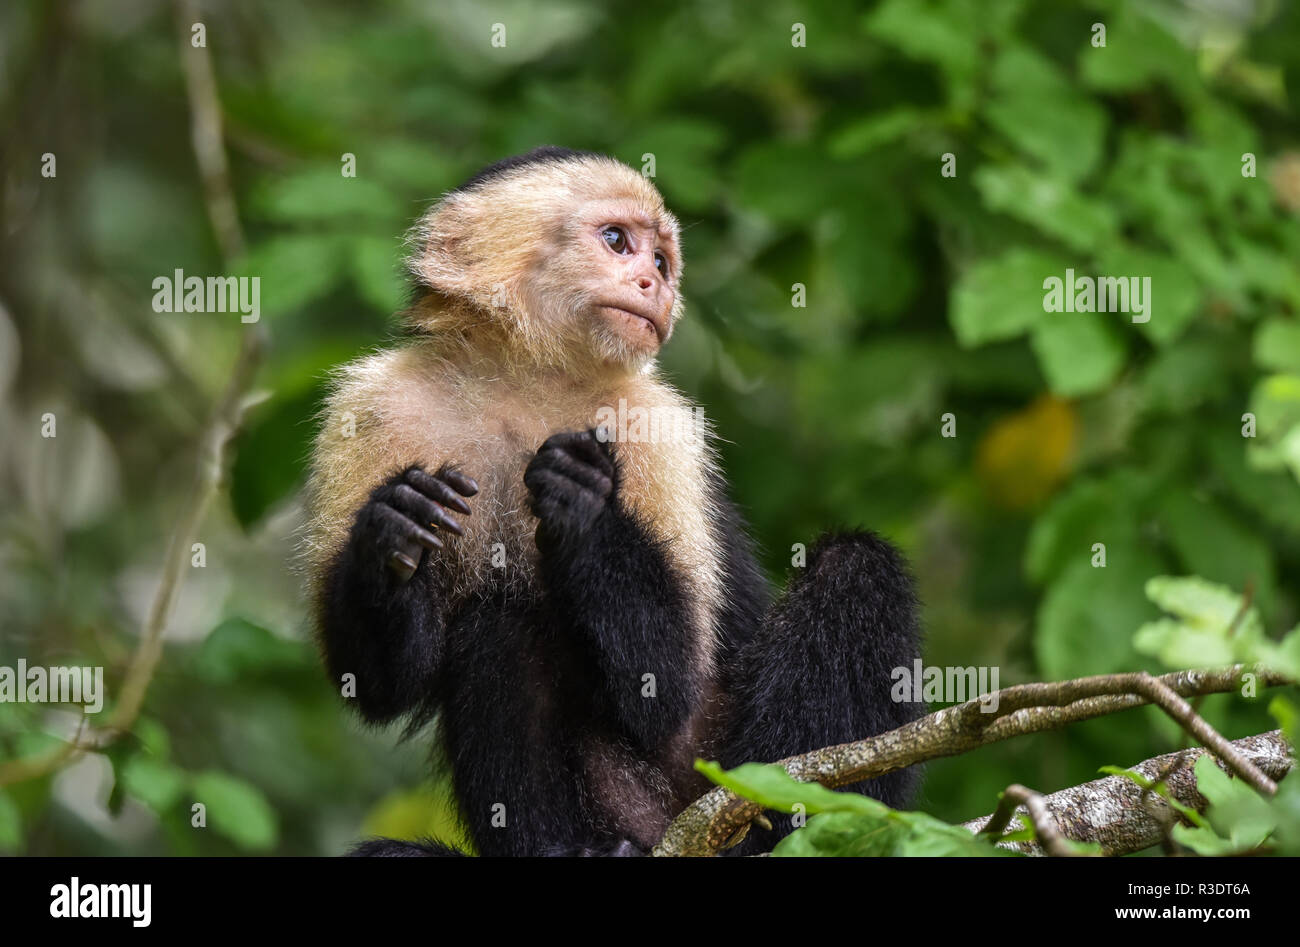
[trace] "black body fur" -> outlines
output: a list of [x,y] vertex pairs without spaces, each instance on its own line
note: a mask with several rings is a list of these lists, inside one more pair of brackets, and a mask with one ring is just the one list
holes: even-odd
[[[483,855],[638,854],[646,852],[670,817],[709,787],[690,766],[696,756],[718,759],[727,766],[782,757],[883,732],[915,718],[923,708],[890,700],[891,668],[910,665],[919,653],[916,600],[903,560],[890,545],[867,531],[823,537],[810,551],[807,566],[774,605],[742,522],[717,482],[713,515],[724,540],[728,588],[711,676],[700,669],[685,585],[659,547],[620,502],[617,450],[583,432],[554,435],[538,450],[525,475],[538,525],[536,538],[540,559],[537,588],[525,599],[491,587],[447,617],[428,559],[458,526],[453,517],[431,538],[411,517],[430,523],[428,496],[461,513],[474,484],[454,471],[402,471],[372,493],[326,582],[322,642],[331,674],[356,673],[359,711],[370,721],[425,720],[438,709],[463,818],[475,846]],[[908,804],[916,780],[910,770],[854,787],[897,807]],[[444,846],[379,839],[364,843],[354,855],[452,855]],[[776,815],[772,832],[755,827],[738,852],[766,851],[791,830],[788,818]],[[645,674],[654,674],[656,697],[641,696]],[[408,578],[395,550],[417,565]]]

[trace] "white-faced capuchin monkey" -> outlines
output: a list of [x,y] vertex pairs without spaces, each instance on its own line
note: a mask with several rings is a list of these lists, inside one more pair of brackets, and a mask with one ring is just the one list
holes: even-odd
[[[678,812],[710,787],[693,768],[695,758],[763,762],[876,734],[913,720],[921,708],[891,700],[891,668],[912,665],[919,648],[914,590],[901,555],[870,531],[843,532],[820,539],[774,604],[696,411],[656,373],[655,358],[682,315],[680,229],[651,182],[622,163],[598,154],[546,147],[491,165],[442,198],[411,233],[416,298],[405,315],[410,340],[342,368],[314,452],[308,556],[318,636],[333,680],[355,682],[355,706],[368,721],[424,724],[436,714],[467,836],[481,855],[646,854]],[[915,774],[905,770],[856,787],[897,807],[910,799]],[[361,844],[356,855],[453,854],[443,845],[376,839]],[[772,830],[754,828],[735,852],[768,851],[792,826],[778,817]]]

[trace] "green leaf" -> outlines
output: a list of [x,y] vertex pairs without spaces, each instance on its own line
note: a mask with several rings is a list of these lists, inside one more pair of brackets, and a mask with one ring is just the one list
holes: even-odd
[[[1272,246],[1256,241],[1246,239],[1238,234],[1230,234],[1225,241],[1231,249],[1233,267],[1244,289],[1252,290],[1271,298],[1284,301],[1293,309],[1300,307],[1300,281],[1296,275],[1295,261]],[[1223,174],[1222,178],[1228,180],[1243,180],[1238,175]],[[1285,370],[1296,371],[1296,365],[1292,361],[1285,366]]]
[[406,281],[401,261],[403,254],[401,244],[396,238],[363,236],[355,237],[350,243],[350,254],[353,272],[360,295],[378,311],[386,316],[403,308],[406,294]]
[[1172,619],[1163,618],[1142,626],[1134,635],[1134,646],[1140,652],[1158,657],[1165,666],[1180,668],[1193,667],[1221,666],[1233,663],[1234,648],[1222,632],[1200,629],[1193,629]]
[[[1145,370],[1141,380],[1143,399],[1148,411],[1167,413],[1180,418],[1201,404],[1210,400],[1229,383],[1230,368],[1225,362],[1221,346],[1210,338],[1182,339],[1157,351]],[[1244,454],[1238,437],[1236,447],[1240,457],[1239,467],[1244,468]]]
[[28,730],[19,733],[16,737],[14,758],[41,755],[66,745],[65,740],[48,732],[41,730]]
[[847,812],[834,812],[813,816],[807,824],[782,840],[771,853],[776,857],[853,857],[876,856],[911,857],[1015,857],[1016,853],[997,848],[991,840],[978,838],[964,828],[949,825],[922,813],[908,813],[904,819],[899,812],[879,817]]
[[1034,644],[1039,666],[1048,679],[1060,679],[1137,669],[1142,664],[1132,642],[1134,630],[1152,617],[1153,609],[1143,595],[1140,577],[1161,571],[1160,560],[1140,549],[1108,546],[1106,568],[1093,568],[1085,557],[1071,565],[1052,583],[1039,606]]
[[847,158],[860,156],[899,139],[939,117],[939,113],[906,106],[902,106],[855,120],[831,136],[828,147],[831,155],[837,158]]
[[[1225,632],[1242,611],[1243,597],[1224,586],[1195,576],[1179,577],[1159,575],[1148,580],[1145,589],[1146,596],[1161,609],[1174,615],[1189,627]],[[1260,627],[1257,609],[1251,608],[1243,614],[1238,625],[1238,632],[1249,632]]]
[[260,294],[259,305],[261,318],[273,320],[271,324],[325,294],[339,284],[346,270],[341,266],[343,245],[335,238],[311,234],[292,234],[274,237],[253,246],[237,268],[237,274],[260,278]]
[[1253,356],[1256,364],[1267,370],[1282,372],[1300,373],[1300,322],[1289,318],[1274,317],[1265,321],[1256,329],[1253,339]]
[[1120,243],[1110,243],[1100,254],[1095,270],[1104,276],[1149,278],[1149,297],[1145,299],[1147,322],[1133,323],[1130,316],[1124,320],[1158,345],[1166,345],[1180,337],[1193,322],[1204,301],[1203,290],[1192,271],[1174,256]]
[[[1268,706],[1268,711],[1278,722],[1287,740],[1293,747],[1300,744],[1300,708],[1291,700],[1285,696],[1279,694],[1271,700]],[[1296,628],[1289,634],[1288,639],[1293,639],[1296,644],[1300,644],[1300,628]]]
[[1275,648],[1269,649],[1259,658],[1262,662],[1295,680],[1300,680],[1300,625],[1290,631]]
[[1123,367],[1126,359],[1125,344],[1108,317],[1100,313],[1045,313],[1035,329],[1031,339],[1032,346],[1052,390],[1061,396],[1076,397],[1099,393],[1110,386]]
[[1094,47],[1089,43],[1082,44],[1078,59],[1080,77],[1090,86],[1109,93],[1132,92],[1141,89],[1158,79],[1164,80],[1177,91],[1183,92],[1198,88],[1201,84],[1192,50],[1143,12],[1120,4],[1113,15],[1105,17],[1107,29],[1105,47]]
[[978,49],[970,42],[969,23],[959,13],[960,3],[918,3],[913,0],[886,0],[869,15],[867,24],[870,34],[888,42],[913,58],[936,63],[959,75],[972,74],[980,63]]
[[201,679],[218,684],[228,684],[238,681],[246,681],[261,675],[273,675],[286,669],[295,670],[303,666],[307,659],[302,643],[281,639],[269,630],[235,615],[225,620],[208,634],[194,659],[196,670]]
[[765,142],[749,147],[739,159],[733,171],[734,186],[737,199],[741,205],[766,216],[771,222],[793,228],[806,227],[824,211],[840,206],[846,193],[854,193],[858,186],[851,176],[851,167],[827,161],[819,149],[810,145],[781,142]]
[[1205,439],[1215,471],[1232,492],[1232,498],[1278,529],[1289,532],[1292,536],[1300,535],[1300,496],[1295,477],[1288,471],[1266,471],[1255,469],[1250,462],[1247,448],[1251,441],[1241,438],[1236,424]]
[[266,850],[275,846],[278,836],[278,825],[274,811],[260,790],[245,781],[221,772],[209,770],[195,775],[192,781],[192,801],[205,805],[208,826],[244,850]]
[[1300,479],[1300,374],[1279,374],[1265,377],[1258,382],[1251,396],[1250,410],[1256,416],[1257,442],[1249,447],[1249,461],[1256,469],[1273,471],[1289,470],[1296,479]]
[[1015,247],[996,258],[980,261],[961,274],[951,294],[949,318],[958,340],[963,347],[972,347],[995,341],[1019,336],[1053,314],[1044,312],[1044,282],[1049,276],[1065,274],[1066,264],[1057,257],[1032,249]]
[[4,790],[0,789],[0,851],[7,852],[16,852],[22,844],[23,838],[21,818],[21,814],[16,804]]
[[1245,525],[1218,503],[1194,494],[1187,487],[1167,490],[1159,499],[1157,515],[1164,534],[1187,572],[1232,588],[1253,587],[1255,600],[1265,614],[1271,611],[1276,583],[1273,555],[1268,545],[1256,532]]
[[292,224],[336,222],[355,232],[359,222],[371,222],[378,232],[391,231],[392,225],[403,220],[403,209],[386,188],[372,179],[359,175],[354,178],[342,176],[341,163],[330,169],[314,169],[267,181],[258,191],[253,200],[254,208],[269,219]]
[[1037,173],[1026,167],[985,165],[975,171],[973,181],[986,207],[1024,222],[1076,251],[1085,252],[1094,250],[1113,241],[1117,230],[1117,217],[1108,205],[1082,196],[1063,180]]
[[715,783],[767,808],[785,812],[801,811],[814,817],[776,846],[774,856],[828,856],[883,855],[913,856],[1010,854],[979,838],[960,826],[952,826],[924,813],[897,812],[875,799],[849,791],[833,791],[816,783],[797,781],[777,764],[745,764],[725,772],[717,763],[697,760],[695,768]]
[[1013,830],[1009,828],[996,840],[1000,842],[1033,842],[1037,840],[1037,833],[1030,818],[1024,813],[1016,812],[1013,822],[1020,827]]
[[132,733],[139,741],[141,748],[146,752],[160,759],[167,759],[170,755],[170,738],[164,725],[154,717],[140,716],[132,728]]
[[180,798],[186,783],[186,774],[175,766],[162,760],[142,754],[136,754],[126,761],[120,771],[120,778],[125,792],[143,802],[160,815],[171,809]]
[[695,768],[713,782],[743,797],[759,803],[766,808],[793,813],[796,805],[801,805],[808,814],[827,812],[851,812],[865,814],[879,814],[889,810],[883,803],[858,793],[833,791],[815,782],[804,782],[793,779],[780,765],[748,763],[727,771],[715,762],[696,760]]
[[268,401],[251,410],[245,426],[235,441],[235,456],[230,475],[230,503],[237,519],[246,529],[256,525],[280,503],[294,493],[304,478],[303,460],[309,456],[315,429],[315,416],[324,395],[325,381],[322,377],[301,389],[284,388]]
[[[1277,819],[1277,826],[1271,841],[1276,844],[1278,854],[1292,856],[1300,854],[1300,780],[1286,779],[1282,780],[1276,795],[1273,799],[1271,808]],[[1295,735],[1293,731],[1290,741],[1295,745]]]
[[1147,474],[1121,468],[1103,477],[1077,481],[1055,498],[1050,505],[1035,521],[1026,546],[1025,569],[1030,578],[1039,583],[1046,582],[1074,563],[1091,560],[1094,543],[1103,542],[1108,549],[1134,547],[1139,541],[1140,513],[1152,488],[1152,480]]
[[1135,646],[1144,653],[1156,655],[1166,664],[1173,667],[1238,663],[1263,665],[1293,677],[1300,676],[1300,633],[1293,631],[1278,644],[1266,638],[1257,608],[1242,611],[1243,597],[1199,577],[1175,578],[1160,576],[1148,581],[1147,595],[1163,608],[1178,615],[1180,620],[1162,619],[1140,628],[1135,638]]
[[867,314],[893,314],[901,311],[914,296],[919,283],[918,270],[907,245],[906,234],[909,224],[906,212],[896,199],[883,195],[870,201],[874,227],[864,229],[856,223],[866,211],[852,207],[844,207],[828,215],[825,228],[818,233],[819,241],[847,297],[856,309]]
[[727,136],[722,127],[711,121],[677,116],[641,126],[628,136],[626,158],[631,166],[640,167],[641,155],[648,153],[655,155],[656,185],[662,190],[669,205],[683,209],[707,209],[716,201],[721,185],[717,156],[727,142]]
[[1210,827],[1189,827],[1179,823],[1174,826],[1171,835],[1175,842],[1190,849],[1200,855],[1210,857],[1231,855],[1237,852],[1236,846],[1230,841],[1221,837]]
[[993,72],[994,96],[985,109],[985,118],[1023,153],[1042,162],[1060,186],[1078,180],[1094,168],[1102,154],[1107,122],[1106,112],[1100,105],[1078,91],[1050,60],[1026,46],[1012,46],[997,57]]
[[1198,758],[1194,766],[1198,790],[1209,802],[1207,818],[1218,834],[1228,839],[1237,850],[1247,850],[1263,843],[1275,828],[1277,820],[1269,805],[1268,801],[1242,780],[1229,777],[1216,763],[1213,757],[1208,753]]

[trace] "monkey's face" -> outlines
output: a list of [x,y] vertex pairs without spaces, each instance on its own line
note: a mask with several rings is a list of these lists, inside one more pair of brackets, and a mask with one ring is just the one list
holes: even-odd
[[581,314],[600,353],[617,361],[640,361],[654,356],[671,334],[675,321],[680,254],[673,231],[666,222],[627,203],[596,201],[597,205],[578,217],[581,222],[575,234],[573,251],[587,271],[586,312]]
[[422,249],[410,262],[416,277],[446,298],[466,300],[470,307],[433,307],[418,313],[426,326],[455,328],[467,313],[471,330],[485,316],[507,330],[501,341],[515,354],[543,366],[582,370],[592,364],[635,371],[647,366],[671,334],[682,309],[678,288],[682,264],[676,219],[667,211],[654,185],[632,169],[612,159],[597,156],[530,165],[447,195],[416,229],[415,238]]

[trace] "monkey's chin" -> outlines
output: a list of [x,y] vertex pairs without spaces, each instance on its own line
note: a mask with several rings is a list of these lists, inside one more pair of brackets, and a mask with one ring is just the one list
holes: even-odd
[[602,316],[618,334],[626,337],[633,342],[648,345],[657,352],[661,343],[658,326],[650,319],[631,311],[612,306],[601,306],[600,311]]
[[601,306],[594,334],[597,350],[604,360],[617,363],[638,366],[651,360],[658,354],[661,344],[657,327],[648,319],[617,307]]
[[626,327],[612,325],[610,320],[602,320],[593,329],[591,341],[594,354],[600,362],[608,366],[615,366],[638,372],[654,361],[660,347],[657,335],[652,329],[647,333],[643,331],[630,332]]

